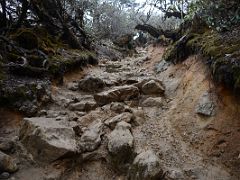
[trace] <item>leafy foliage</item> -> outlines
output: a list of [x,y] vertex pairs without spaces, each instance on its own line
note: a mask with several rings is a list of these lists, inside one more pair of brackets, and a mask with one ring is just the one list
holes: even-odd
[[188,10],[189,16],[187,17],[193,17],[191,16],[197,15],[201,17],[209,26],[214,28],[219,31],[224,31],[229,30],[233,27],[240,24],[240,9],[239,2],[234,0],[217,0],[213,1],[209,0],[198,0],[191,3]]

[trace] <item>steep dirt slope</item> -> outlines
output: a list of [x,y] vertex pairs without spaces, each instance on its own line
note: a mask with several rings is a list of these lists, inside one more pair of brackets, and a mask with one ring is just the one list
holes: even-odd
[[[172,100],[169,104],[169,109],[161,116],[171,122],[175,134],[179,134],[184,141],[185,142],[194,149],[194,153],[197,153],[199,150],[204,153],[203,160],[211,163],[215,162],[220,164],[223,163],[225,167],[229,169],[230,174],[234,174],[239,178],[239,156],[240,144],[238,140],[240,126],[239,117],[239,101],[233,94],[233,93],[220,85],[216,85],[212,80],[210,72],[207,65],[204,64],[204,59],[200,56],[191,56],[182,63],[174,66],[170,66],[167,70],[158,74],[157,77],[162,78],[167,90],[167,96]],[[215,114],[211,117],[196,114],[196,107],[202,95],[207,92],[211,93],[211,98],[215,105]],[[210,174],[215,171],[214,168],[206,169]],[[153,48],[153,54],[158,52],[159,50]],[[193,164],[189,166],[197,167]],[[210,179],[218,179],[213,177]]]

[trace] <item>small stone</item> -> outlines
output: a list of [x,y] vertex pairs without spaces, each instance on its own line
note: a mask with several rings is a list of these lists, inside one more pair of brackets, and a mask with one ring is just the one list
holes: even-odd
[[2,171],[6,172],[4,171],[12,173],[17,171],[18,169],[17,165],[14,161],[14,159],[10,156],[0,151],[0,172]]
[[67,112],[66,111],[62,111],[58,114],[63,115],[67,115]]
[[78,89],[78,83],[74,82],[69,83],[67,84],[67,88],[72,91],[77,91]]
[[13,150],[14,146],[14,141],[7,139],[4,138],[0,138],[0,150],[4,152],[11,152]]
[[104,123],[112,129],[114,129],[117,123],[121,122],[122,121],[129,123],[130,123],[133,118],[133,115],[131,113],[127,112],[120,114],[112,118],[105,121]]
[[8,179],[10,176],[11,175],[7,172],[2,172],[4,173],[0,174],[0,179]]
[[105,84],[103,80],[99,78],[91,76],[88,76],[86,77],[79,82],[78,86],[79,90],[85,91],[88,92],[96,92],[100,90],[105,87]]
[[208,91],[204,93],[200,98],[195,110],[196,112],[196,113],[207,116],[214,116],[215,114],[215,107],[214,96],[211,92],[210,94]]
[[112,102],[114,103],[111,103],[110,109],[115,112],[117,113],[121,113],[124,112],[125,108],[125,107],[123,103],[116,102]]
[[138,109],[133,108],[134,109],[131,109],[132,114],[133,112],[133,119],[134,125],[136,125],[137,126],[145,123],[145,113],[142,108],[136,108]]
[[83,100],[77,103],[71,104],[69,105],[69,109],[73,111],[88,111],[96,109],[97,105],[97,103],[93,100]]
[[83,133],[83,128],[79,125],[75,126],[74,125],[73,129],[75,133],[77,136],[81,137]]
[[56,121],[60,121],[63,120],[63,117],[59,117],[61,116],[57,117],[56,116]]
[[164,60],[160,60],[162,61],[158,63],[155,68],[156,72],[159,73],[163,72],[167,70],[171,63],[168,62]]
[[142,102],[142,106],[145,107],[162,107],[163,105],[163,101],[162,97],[152,98],[154,97],[150,97],[148,98]]
[[182,171],[178,170],[169,170],[166,174],[166,178],[170,180],[184,180],[184,176]]
[[46,116],[47,115],[47,111],[46,110],[42,110],[39,112],[39,116]]
[[164,92],[165,91],[163,86],[159,83],[154,80],[151,80],[147,82],[148,83],[143,84],[142,88],[142,92],[147,95],[158,94],[163,94]]
[[86,115],[86,112],[76,112],[77,115],[81,117]]

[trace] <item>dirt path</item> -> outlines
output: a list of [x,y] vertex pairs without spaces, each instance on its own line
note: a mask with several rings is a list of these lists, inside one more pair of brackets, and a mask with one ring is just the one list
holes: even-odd
[[[90,67],[81,72],[76,72],[66,75],[64,85],[52,87],[53,99],[53,104],[46,107],[39,113],[39,117],[52,118],[68,127],[78,127],[80,135],[76,139],[81,142],[86,131],[91,132],[88,138],[93,138],[94,142],[87,145],[79,143],[81,154],[58,159],[51,163],[41,164],[34,160],[29,163],[20,165],[21,169],[12,176],[19,180],[62,179],[101,180],[114,179],[127,179],[125,165],[120,167],[113,163],[109,152],[109,135],[115,127],[106,126],[106,122],[123,113],[130,115],[131,133],[134,140],[133,154],[139,154],[143,151],[152,150],[159,157],[159,161],[164,172],[164,179],[184,179],[219,180],[236,179],[240,178],[239,169],[239,156],[240,146],[235,137],[238,137],[240,127],[238,111],[240,106],[227,92],[215,87],[212,82],[207,68],[199,57],[191,57],[183,63],[174,66],[167,63],[160,62],[164,49],[160,47],[148,47],[148,49],[138,49],[138,54],[133,57],[124,59],[120,62],[101,61],[98,67]],[[165,88],[164,95],[159,93],[142,93],[136,98],[125,98],[122,103],[105,103],[99,107],[95,103],[93,95],[101,92],[128,85],[133,86],[139,86],[144,79],[161,81]],[[214,105],[214,113],[210,116],[204,116],[196,113],[196,108],[202,95],[206,92],[212,94],[211,101]],[[97,77],[99,81],[91,86],[84,85],[79,88],[79,81],[87,77]],[[98,121],[105,125],[98,133],[92,125]],[[100,141],[99,144],[92,136],[92,129]],[[102,89],[100,80],[105,83]],[[125,121],[124,117],[120,117],[120,121]],[[30,176],[34,173],[35,177]]]

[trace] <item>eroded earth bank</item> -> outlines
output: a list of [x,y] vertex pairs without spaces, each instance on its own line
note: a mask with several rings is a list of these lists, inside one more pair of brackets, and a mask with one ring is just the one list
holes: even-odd
[[137,49],[137,53],[130,57],[117,61],[100,60],[99,65],[94,67],[90,65],[82,70],[69,73],[65,75],[63,85],[53,85],[50,92],[52,102],[38,111],[37,116],[24,117],[22,114],[5,109],[1,109],[0,124],[0,167],[4,169],[0,179],[8,178],[12,180],[56,180],[60,179],[67,180],[96,180],[129,179],[133,180],[168,179],[235,180],[239,179],[240,157],[240,123],[239,118],[240,106],[235,97],[226,89],[213,83],[209,70],[201,56],[191,56],[184,62],[174,65],[161,60],[165,48],[149,46],[145,49],[141,48]]

